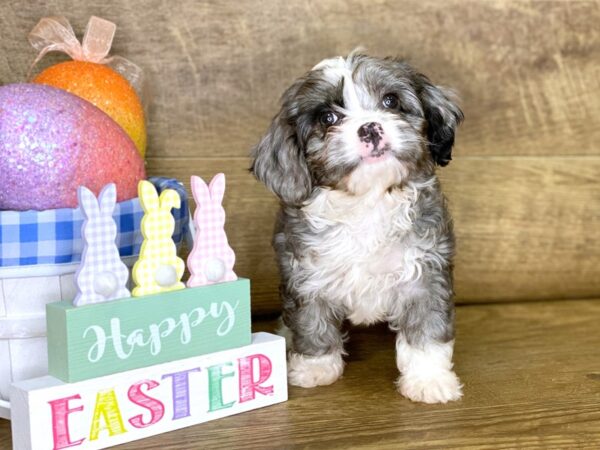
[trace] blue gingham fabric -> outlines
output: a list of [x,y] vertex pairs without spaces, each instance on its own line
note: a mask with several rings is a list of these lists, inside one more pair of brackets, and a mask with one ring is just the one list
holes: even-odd
[[[81,232],[83,218],[80,208],[74,209],[59,209],[40,211],[0,211],[0,267],[45,264],[58,264],[80,262],[82,249]],[[140,229],[140,225],[143,214],[139,199],[136,198],[116,204],[113,216],[117,225],[117,237],[116,241],[121,257],[134,256],[138,255],[143,239]],[[189,205],[185,188],[177,180],[159,177],[148,178],[156,187],[159,193],[168,188],[176,190],[182,199],[181,208],[171,210],[175,220],[175,231],[172,238],[178,246],[188,233]]]

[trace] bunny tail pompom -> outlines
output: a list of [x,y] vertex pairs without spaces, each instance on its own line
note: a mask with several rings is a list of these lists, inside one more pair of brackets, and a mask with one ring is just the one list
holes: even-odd
[[162,287],[165,288],[169,287],[177,283],[178,279],[177,272],[174,266],[166,264],[158,267],[154,274],[154,278],[157,284]]
[[223,260],[219,258],[213,258],[207,261],[204,269],[204,273],[206,278],[209,282],[218,282],[224,280],[227,270],[226,266]]
[[106,298],[110,298],[117,290],[119,286],[117,278],[114,273],[110,272],[104,272],[95,274],[93,285],[95,293],[99,294]]

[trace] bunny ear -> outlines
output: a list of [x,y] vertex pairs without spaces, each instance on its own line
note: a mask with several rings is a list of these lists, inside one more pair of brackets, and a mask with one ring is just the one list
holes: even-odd
[[80,186],[77,192],[79,205],[80,205],[84,217],[88,219],[99,216],[100,212],[97,200],[93,193],[89,189],[84,186]]
[[210,203],[210,193],[209,189],[207,185],[201,177],[195,176],[191,176],[191,184],[193,196],[197,206]]
[[112,216],[116,202],[117,196],[116,190],[116,186],[113,182],[105,186],[100,193],[98,198],[98,202],[100,206],[100,211],[101,215],[106,216]]
[[215,203],[221,204],[224,196],[225,188],[225,176],[222,172],[213,177],[210,183],[209,189],[212,201]]
[[151,182],[145,180],[141,180],[138,185],[138,194],[140,202],[142,207],[145,212],[150,212],[158,210],[160,206],[159,197],[156,190],[154,186]]
[[160,201],[160,209],[163,210],[169,211],[173,208],[179,209],[181,205],[181,200],[179,194],[175,190],[171,189],[165,189],[161,194],[159,199]]

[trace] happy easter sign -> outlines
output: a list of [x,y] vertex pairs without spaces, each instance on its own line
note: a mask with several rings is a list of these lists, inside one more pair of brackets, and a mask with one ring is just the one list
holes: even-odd
[[158,365],[76,383],[64,383],[50,376],[20,382],[13,385],[10,396],[11,406],[13,444],[15,449],[53,449],[78,448],[93,449],[104,448],[285,401],[287,396],[286,352],[284,339],[267,333],[257,333],[252,336],[252,343],[244,347]]
[[60,302],[47,305],[49,374],[64,381],[74,382],[175,360],[248,345],[250,341],[251,326],[250,307],[250,283],[246,278],[234,281],[136,298],[130,298],[109,302],[75,307],[69,302]]

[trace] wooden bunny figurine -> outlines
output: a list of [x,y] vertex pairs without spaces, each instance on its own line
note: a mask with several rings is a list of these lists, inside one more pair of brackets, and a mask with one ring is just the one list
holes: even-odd
[[193,248],[187,259],[188,267],[191,275],[187,283],[187,287],[192,287],[221,282],[237,280],[237,276],[233,271],[235,260],[235,253],[229,245],[224,228],[225,220],[225,212],[222,205],[225,189],[225,177],[224,173],[219,173],[211,181],[209,187],[200,177],[192,176],[191,181],[192,190],[196,205],[194,220],[196,231]]
[[143,179],[138,185],[138,193],[144,214],[141,223],[141,231],[144,238],[142,244],[138,261],[134,265],[132,273],[135,286],[132,292],[135,297],[151,294],[181,289],[186,286],[181,282],[185,267],[183,260],[177,256],[177,250],[172,238],[175,227],[175,221],[170,212],[172,208],[180,208],[181,200],[177,192],[171,189],[164,190],[159,197],[153,184]]
[[126,287],[129,275],[129,271],[121,259],[116,245],[117,227],[112,216],[116,202],[116,185],[112,183],[105,186],[97,199],[90,190],[82,186],[78,190],[79,204],[84,217],[82,231],[83,251],[80,265],[75,275],[75,283],[77,287],[77,293],[73,302],[74,306],[103,302],[123,298],[130,297],[130,292]]

